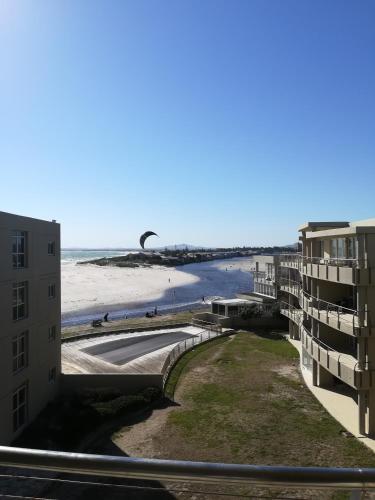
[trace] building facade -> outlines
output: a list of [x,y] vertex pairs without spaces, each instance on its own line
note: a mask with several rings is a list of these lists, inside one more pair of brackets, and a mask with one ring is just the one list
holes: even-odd
[[61,369],[61,355],[60,332],[61,319],[60,280],[60,224],[0,212],[0,445],[8,444],[14,440],[58,392]]
[[279,255],[261,255],[256,257],[255,267],[252,269],[253,279],[253,289],[254,293],[262,298],[276,299],[278,295],[278,284],[279,262]]
[[299,228],[303,252],[280,255],[278,275],[280,310],[289,320],[290,337],[301,341],[301,352],[303,365],[311,372],[313,384],[352,397],[357,404],[358,412],[358,432],[364,435],[375,435],[375,256],[375,219],[356,222],[309,222]]

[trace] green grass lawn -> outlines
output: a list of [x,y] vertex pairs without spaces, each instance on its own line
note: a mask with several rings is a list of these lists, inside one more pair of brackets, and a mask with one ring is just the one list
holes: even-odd
[[169,413],[167,425],[157,440],[165,458],[298,466],[352,466],[375,467],[375,454],[353,437],[345,437],[342,433],[342,428],[325,410],[305,386],[298,370],[298,353],[290,343],[279,336],[272,338],[248,332],[242,332],[229,339],[219,339],[197,348],[182,359],[176,366],[169,380],[167,390],[171,396],[175,391],[175,399],[180,406]]

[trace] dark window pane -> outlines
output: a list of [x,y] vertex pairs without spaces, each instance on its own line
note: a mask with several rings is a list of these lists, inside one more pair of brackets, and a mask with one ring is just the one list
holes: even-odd
[[25,399],[26,391],[24,387],[23,386],[20,390],[19,388],[19,404],[23,404],[25,401]]
[[21,406],[19,410],[19,421],[18,423],[20,428],[25,422],[25,406]]

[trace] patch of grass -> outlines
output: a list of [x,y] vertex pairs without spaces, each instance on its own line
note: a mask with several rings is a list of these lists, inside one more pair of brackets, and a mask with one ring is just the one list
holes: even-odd
[[202,344],[196,347],[187,353],[180,359],[172,370],[168,378],[164,393],[165,393],[166,397],[173,399],[175,391],[176,386],[186,367],[188,366],[192,359],[210,349],[227,341],[227,337],[220,337],[222,338],[215,339],[207,343]]
[[199,347],[181,359],[172,372],[170,383],[173,391],[178,383],[178,405],[168,416],[168,424],[163,431],[163,435],[155,437],[165,458],[279,465],[312,466],[375,467],[375,455],[356,439],[343,436],[341,425],[331,417],[308,390],[298,372],[298,353],[292,345],[279,337],[274,338],[247,332],[241,332],[232,337],[230,341],[218,340]]

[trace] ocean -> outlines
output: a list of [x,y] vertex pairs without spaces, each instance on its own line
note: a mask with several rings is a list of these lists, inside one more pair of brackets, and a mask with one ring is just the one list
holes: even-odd
[[125,250],[121,251],[115,250],[61,250],[61,261],[76,262],[102,258],[118,256],[125,255],[132,252],[131,250]]

